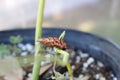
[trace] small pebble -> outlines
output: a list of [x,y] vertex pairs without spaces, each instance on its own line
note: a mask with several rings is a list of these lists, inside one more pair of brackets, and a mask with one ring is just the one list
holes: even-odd
[[101,78],[100,77],[100,74],[96,74],[95,77],[97,79]]
[[71,68],[72,68],[73,71],[75,68],[75,66],[73,64]]
[[24,44],[20,43],[19,42],[17,46],[20,48],[24,47]]
[[45,62],[43,61],[41,61],[41,66],[44,66],[45,64]]
[[79,63],[80,61],[81,60],[76,60],[76,63]]
[[80,56],[81,58],[85,58],[89,57],[89,54],[85,53],[81,53]]
[[89,76],[87,75],[85,76],[80,76],[78,80],[88,80],[89,78]]
[[75,53],[76,52],[72,51],[70,56],[71,56],[72,59],[75,55]]
[[104,67],[104,64],[102,62],[98,61],[97,64],[99,67]]
[[118,80],[115,76],[113,79],[114,80]]
[[103,77],[100,77],[100,80],[107,80]]
[[32,44],[28,43],[25,45],[27,50],[30,51],[32,51],[34,48]]
[[90,65],[87,63],[83,63],[83,67],[86,68]]
[[79,60],[80,62],[80,58],[81,59],[79,55],[78,57],[77,55],[76,60]]
[[52,80],[56,80],[56,79],[53,75],[52,78],[51,76]]
[[84,77],[81,73],[81,75],[79,75],[79,79],[83,78]]
[[87,61],[88,65],[89,65],[95,61],[94,58],[90,57],[90,59],[89,57]]
[[32,75],[32,73],[28,73],[28,77],[31,77]]
[[114,75],[111,71],[110,73],[110,76],[113,77],[114,77]]
[[91,64],[90,67],[93,68],[94,66],[95,65]]
[[25,51],[26,50],[26,46],[23,44],[19,43],[18,46],[20,49],[21,47],[21,50]]
[[22,52],[21,55],[22,56],[24,57],[28,55],[28,52]]
[[69,73],[67,72],[66,71],[65,75],[68,79],[69,77]]
[[76,63],[79,63],[81,58],[79,57],[81,56],[77,56],[76,59]]

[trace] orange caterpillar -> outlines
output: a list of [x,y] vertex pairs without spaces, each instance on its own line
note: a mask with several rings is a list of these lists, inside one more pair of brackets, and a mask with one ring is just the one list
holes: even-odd
[[50,37],[46,38],[43,38],[39,39],[39,42],[44,45],[46,46],[53,47],[57,47],[64,50],[67,48],[67,45],[64,40],[62,40],[56,37]]

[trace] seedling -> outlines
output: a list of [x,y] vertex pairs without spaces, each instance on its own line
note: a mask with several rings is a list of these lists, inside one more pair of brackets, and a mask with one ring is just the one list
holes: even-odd
[[6,58],[5,57],[10,55],[11,52],[10,51],[8,48],[8,46],[4,44],[1,44],[0,47],[0,59]]
[[12,45],[6,44],[0,44],[0,59],[4,59],[5,57],[9,56],[13,53],[15,53],[17,55],[21,53],[21,48],[20,50],[17,46],[17,43],[20,43],[22,41],[22,37],[18,35],[19,36],[10,36],[9,40]]
[[16,44],[22,42],[23,38],[22,40],[22,37],[19,35],[15,36],[10,36],[9,41],[11,42],[9,43]]
[[17,47],[17,44],[21,42],[22,42],[23,38],[22,40],[22,37],[19,35],[15,36],[10,36],[9,40],[12,45],[13,46],[9,45],[9,48],[11,52],[16,54],[17,55],[18,55],[22,52],[20,48]]
[[[55,71],[55,68],[56,62],[60,64],[59,65],[64,66],[62,67],[67,66],[68,72],[70,76],[70,80],[72,80],[73,75],[72,74],[72,70],[70,65],[68,61],[69,57],[69,53],[68,53],[65,51],[61,49],[54,47],[55,55],[56,58],[57,55],[55,54],[60,54],[63,58],[62,60],[58,62],[56,61],[54,64],[54,68],[53,69],[55,74],[56,80],[58,80],[58,76],[56,75],[60,75],[61,78],[61,75],[63,79],[63,77],[64,76],[59,73]],[[63,39],[65,35],[65,31],[60,35],[59,39]],[[61,62],[62,63],[60,63],[60,62]],[[65,80],[65,77],[64,79]]]

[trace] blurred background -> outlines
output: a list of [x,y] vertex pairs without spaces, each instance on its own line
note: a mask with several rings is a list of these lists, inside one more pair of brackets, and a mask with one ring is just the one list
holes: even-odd
[[[87,32],[90,32],[104,37],[113,39],[116,42],[120,44],[119,29],[120,31],[120,0],[46,0],[45,11],[43,26],[46,27],[68,28],[72,29],[79,30]],[[33,28],[35,27],[36,21],[37,10],[38,4],[38,0],[0,0],[0,31],[5,30],[15,29]]]
[[[67,28],[81,31],[88,32],[104,37],[119,44],[120,46],[120,35],[119,37],[120,31],[120,0],[46,0],[45,10],[44,15],[43,27],[52,28],[50,27],[61,28]],[[40,0],[0,0],[0,31],[11,30],[16,29],[20,29],[35,28],[36,23],[36,19],[38,6],[38,1]],[[22,52],[22,53],[18,55],[22,55],[21,56],[17,56],[18,61],[12,57],[11,59],[11,57],[6,60],[0,61],[0,71],[0,77],[1,79],[1,75],[6,74],[8,77],[9,78],[5,80],[22,80],[22,75],[26,73],[22,71],[23,66],[27,66],[31,64],[33,64],[33,54],[27,53],[29,52]],[[24,51],[27,49],[26,48],[30,48],[32,51],[30,52],[34,53],[34,46],[29,43],[25,44],[21,44],[17,45],[22,47],[20,48],[23,49]],[[3,53],[7,51],[9,49],[5,46],[1,45],[0,50],[0,52],[3,51]],[[31,73],[28,75],[31,76]],[[25,49],[23,48],[26,47]],[[8,67],[9,65],[9,69]],[[16,79],[15,77],[16,75]]]

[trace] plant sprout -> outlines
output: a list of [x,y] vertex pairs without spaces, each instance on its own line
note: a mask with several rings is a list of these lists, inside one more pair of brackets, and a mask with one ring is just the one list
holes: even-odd
[[20,54],[22,52],[20,48],[17,47],[17,43],[18,43],[22,42],[23,38],[19,35],[15,36],[10,36],[9,40],[12,45],[13,46],[9,45],[9,47],[10,51],[16,54]]
[[10,36],[9,41],[12,45],[6,44],[0,44],[0,59],[4,59],[6,57],[11,55],[11,53],[21,54],[20,53],[22,52],[20,48],[18,48],[16,44],[21,42],[22,41],[22,37],[18,35],[16,36]]
[[[61,49],[54,47],[54,51],[55,51],[55,58],[56,58],[56,54],[59,54],[62,55],[63,58],[61,61],[58,62],[60,66],[63,66],[64,67],[67,66],[68,72],[70,76],[70,80],[72,80],[73,75],[72,75],[72,69],[71,69],[70,63],[68,62],[68,59],[69,59],[69,53],[66,52],[67,52]],[[65,31],[60,35],[59,39],[63,39],[65,35]],[[54,63],[54,67],[53,68],[57,80],[57,77],[56,74],[59,74],[55,71],[55,65],[56,65],[56,62]],[[56,61],[56,60],[55,60]],[[60,75],[60,74],[59,75]]]
[[19,35],[15,36],[10,36],[9,41],[11,42],[9,43],[15,44],[19,43],[23,40],[21,36]]
[[6,58],[5,57],[10,55],[11,52],[10,51],[8,48],[8,46],[3,44],[0,44],[0,59]]

